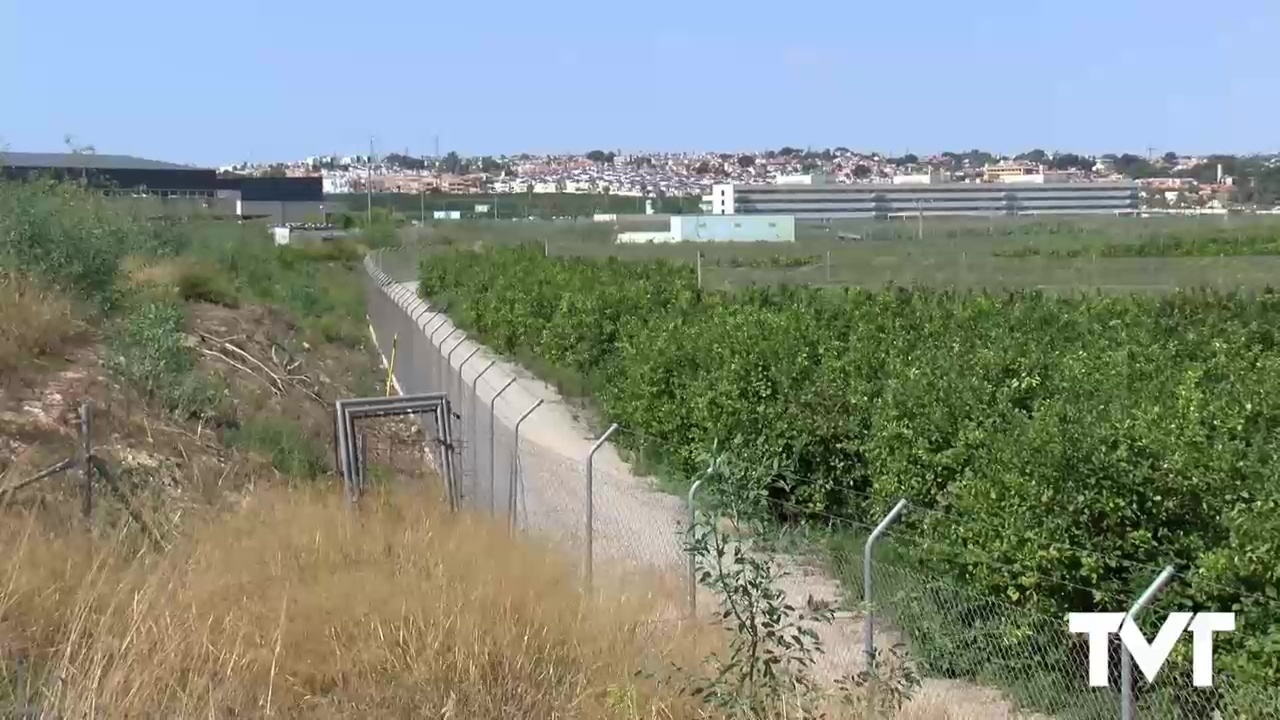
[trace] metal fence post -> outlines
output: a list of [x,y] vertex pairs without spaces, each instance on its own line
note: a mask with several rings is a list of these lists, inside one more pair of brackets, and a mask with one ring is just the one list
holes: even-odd
[[[446,316],[444,320],[429,337],[430,346],[427,350],[434,363],[436,370],[434,374],[441,378],[441,384],[433,390],[445,392],[445,384],[443,379],[446,375],[444,367],[444,345],[458,329],[450,324]],[[435,340],[435,336],[441,328],[449,328],[448,332],[444,334],[438,344]]]
[[92,466],[91,458],[93,450],[92,431],[93,401],[82,402],[81,409],[80,425],[82,486],[82,513],[86,521],[90,519],[93,507]]
[[585,476],[586,483],[585,488],[586,493],[585,506],[585,526],[584,575],[587,587],[591,587],[593,571],[593,511],[594,457],[596,453],[603,445],[619,428],[618,424],[614,423],[594,442],[589,451],[586,459]]
[[[1121,720],[1133,720],[1136,712],[1136,706],[1132,691],[1132,660],[1128,650],[1122,641],[1121,646]],[[1129,609],[1122,623],[1134,623],[1138,613],[1148,605],[1166,586],[1172,578],[1174,571],[1174,566],[1166,566]]]
[[908,505],[907,501],[904,497],[897,503],[873,530],[865,543],[863,560],[864,588],[863,599],[865,607],[864,648],[867,665],[866,669],[870,672],[875,667],[876,655],[873,633],[874,617],[874,611],[871,604],[872,600],[872,557],[873,545],[879,538],[899,517]]
[[362,429],[357,438],[358,442],[357,450],[358,454],[358,470],[356,490],[356,497],[362,497],[367,488],[368,448],[368,440],[367,431]]
[[495,406],[498,399],[517,379],[512,376],[498,391],[491,399],[489,405],[489,439],[490,461],[489,473],[490,485],[490,505],[491,515],[496,513],[496,483],[495,479],[496,473],[495,419]]
[[[452,358],[453,354],[467,339],[465,331],[458,341],[445,355],[445,362],[443,371],[441,391],[448,393],[452,384],[449,380],[452,368]],[[443,352],[443,342],[440,350]]]
[[479,460],[479,446],[476,436],[479,430],[478,415],[480,404],[477,387],[481,377],[496,364],[496,360],[490,360],[471,381],[471,401],[467,417],[467,434],[471,452],[471,462],[474,469],[474,480],[478,485],[480,481]]
[[514,428],[513,456],[511,480],[509,488],[509,518],[510,528],[514,531],[517,525],[518,506],[517,501],[517,491],[519,483],[519,433],[522,423],[537,409],[545,402],[541,399],[537,399],[518,419]]
[[[696,618],[697,606],[697,590],[696,557],[691,550],[688,554],[688,593],[689,613],[691,618]],[[693,483],[688,492],[687,498],[688,520],[688,532],[692,534],[696,521],[696,506],[695,502],[696,494],[705,480],[699,479]]]

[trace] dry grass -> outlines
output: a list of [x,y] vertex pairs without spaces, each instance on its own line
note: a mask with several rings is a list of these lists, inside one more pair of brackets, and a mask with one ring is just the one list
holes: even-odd
[[173,549],[164,555],[136,554],[133,541],[100,539],[93,545],[81,534],[46,527],[32,517],[0,523],[6,554],[0,572],[0,637],[8,665],[20,650],[31,654],[31,704],[57,717],[429,717],[462,718],[608,717],[688,717],[693,710],[657,687],[634,680],[634,671],[701,656],[688,632],[650,620],[661,613],[662,598],[613,594],[590,601],[577,590],[572,568],[544,549],[512,541],[500,527],[440,511],[436,499],[400,491],[372,499],[357,517],[346,510],[330,492],[274,490],[258,494],[236,512],[195,522]]
[[0,377],[4,377],[29,363],[60,352],[83,330],[83,326],[75,317],[71,303],[60,295],[47,290],[22,277],[0,273]]

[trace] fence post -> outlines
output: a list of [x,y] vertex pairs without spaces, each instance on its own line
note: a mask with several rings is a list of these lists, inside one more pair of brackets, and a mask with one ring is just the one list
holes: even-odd
[[872,557],[873,545],[879,538],[899,517],[908,505],[907,501],[904,497],[897,503],[873,530],[865,543],[863,563],[864,585],[863,601],[865,606],[864,649],[867,665],[867,671],[871,672],[875,666],[875,646],[873,634],[874,612],[872,605]]
[[587,587],[591,587],[593,572],[593,512],[594,456],[599,449],[619,428],[618,424],[614,423],[593,443],[588,453],[586,461],[585,476],[586,483],[585,488],[586,495],[585,504],[585,527],[584,574]]
[[[688,554],[688,593],[689,613],[691,618],[696,618],[697,592],[696,559],[694,554],[691,550]],[[692,534],[696,521],[696,509],[695,500],[696,494],[705,479],[699,479],[693,483],[688,492],[687,498],[688,520],[688,532]]]
[[[1121,720],[1133,720],[1136,710],[1136,706],[1132,693],[1132,660],[1128,650],[1122,641],[1121,646]],[[1137,614],[1149,604],[1168,584],[1174,573],[1174,566],[1166,566],[1129,609],[1122,623],[1131,623],[1135,622]]]
[[81,408],[80,426],[82,486],[82,514],[87,522],[91,517],[93,505],[93,489],[92,484],[93,472],[91,459],[93,450],[92,433],[92,426],[93,402],[89,400],[82,403]]
[[390,358],[387,365],[387,373],[384,391],[384,395],[389,397],[393,388],[394,376],[394,372],[396,361],[398,341],[398,332],[393,335],[391,347]]
[[[456,344],[445,355],[445,362],[443,372],[441,391],[448,394],[452,384],[449,380],[451,376],[453,353],[460,348],[467,338],[465,331]],[[443,342],[441,349],[443,353]]]
[[467,441],[471,451],[471,463],[474,470],[474,481],[478,485],[481,478],[478,465],[479,455],[479,447],[475,436],[479,429],[479,424],[477,418],[479,410],[478,383],[481,377],[496,364],[496,360],[490,360],[486,365],[473,379],[471,383],[471,403],[467,413]]
[[472,351],[463,357],[458,367],[458,380],[457,384],[459,397],[463,395],[463,390],[465,383],[463,376],[463,370],[465,366],[482,348],[479,344],[476,344]]
[[491,515],[496,513],[496,483],[495,479],[496,473],[495,421],[495,407],[497,399],[517,380],[513,375],[498,391],[490,400],[489,409],[489,439],[490,461],[489,474],[490,478],[490,505]]
[[699,249],[696,253],[697,285],[698,289],[701,290],[703,285],[702,278],[702,257],[701,252]]
[[517,501],[517,490],[519,482],[519,433],[522,423],[537,409],[543,404],[544,400],[538,399],[520,416],[515,425],[514,430],[513,455],[511,480],[509,488],[509,518],[510,528],[514,531],[517,525],[518,506]]
[[362,429],[357,438],[358,444],[358,471],[356,489],[355,493],[357,497],[362,497],[367,487],[368,449],[368,442],[367,431]]

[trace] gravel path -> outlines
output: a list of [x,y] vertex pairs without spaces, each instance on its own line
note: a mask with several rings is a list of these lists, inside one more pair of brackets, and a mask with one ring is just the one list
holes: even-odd
[[[389,336],[397,337],[396,379],[402,392],[448,391],[455,405],[455,436],[460,438],[464,503],[475,510],[494,508],[504,515],[511,500],[512,463],[518,462],[521,482],[517,499],[519,526],[555,540],[579,555],[583,554],[586,505],[585,461],[595,438],[555,389],[520,367],[465,337],[444,314],[434,312],[416,295],[417,282],[400,282],[370,293],[370,322],[385,360]],[[594,457],[594,553],[596,573],[615,575],[624,570],[650,571],[682,586],[688,560],[681,549],[687,514],[683,499],[655,490],[652,478],[637,477],[609,442]],[[1012,718],[1029,716],[1013,712],[997,691],[957,682],[927,679],[902,716],[925,718]],[[833,624],[819,628],[827,652],[815,671],[825,681],[857,673],[864,666],[862,618],[845,612]],[[781,586],[792,604],[802,607],[808,598],[839,602],[841,589],[827,573],[796,558],[781,558],[786,573]],[[715,598],[701,590],[698,603],[700,612],[715,610]],[[883,647],[898,641],[893,632],[877,633],[877,645]],[[518,453],[514,452],[516,421],[537,404],[520,427]],[[495,421],[492,435],[488,429],[491,402]]]

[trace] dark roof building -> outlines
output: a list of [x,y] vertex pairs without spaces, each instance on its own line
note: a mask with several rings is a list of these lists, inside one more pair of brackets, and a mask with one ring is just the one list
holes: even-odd
[[0,152],[0,165],[6,166],[50,169],[61,168],[65,169],[138,170],[203,170],[195,167],[122,155],[104,155],[93,153],[42,153]]
[[0,174],[9,179],[25,179],[43,175],[61,178],[84,180],[93,186],[116,192],[134,194],[142,192],[164,196],[213,197],[217,189],[217,174],[215,170],[118,155],[101,155],[86,153],[7,153],[0,153]]
[[324,201],[321,177],[291,177],[219,176],[216,170],[121,155],[104,155],[88,153],[20,153],[0,153],[0,175],[11,179],[28,178],[41,175],[84,180],[96,187],[119,194],[199,198],[227,197],[256,202],[298,202],[319,203]]

